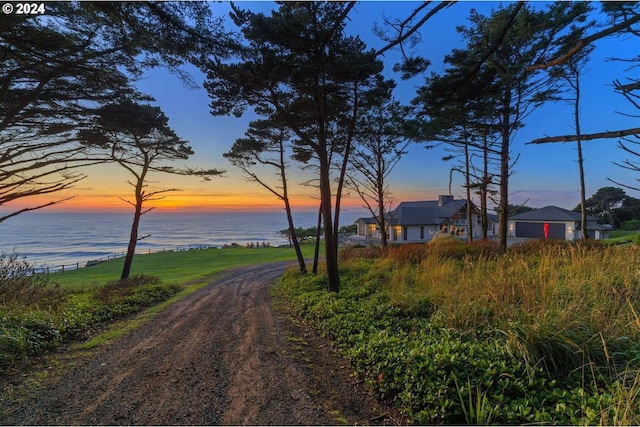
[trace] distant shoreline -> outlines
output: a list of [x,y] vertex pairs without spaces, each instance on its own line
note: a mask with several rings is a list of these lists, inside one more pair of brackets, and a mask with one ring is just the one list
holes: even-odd
[[[126,251],[131,225],[132,212],[43,212],[19,215],[0,225],[0,250],[9,253],[14,251],[23,256],[35,267],[49,267],[78,264],[84,265],[89,261],[109,257]],[[288,240],[278,233],[288,227],[285,211],[227,212],[193,212],[189,214],[163,211],[153,212],[143,216],[138,235],[149,237],[139,241],[136,252],[143,253],[200,247],[220,247],[233,244],[241,245],[263,243],[275,246],[287,244]],[[295,227],[311,228],[317,226],[317,212],[294,212]],[[363,212],[344,211],[341,215],[341,225],[351,225]]]

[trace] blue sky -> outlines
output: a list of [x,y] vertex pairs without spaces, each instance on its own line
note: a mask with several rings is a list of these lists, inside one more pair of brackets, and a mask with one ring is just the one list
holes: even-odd
[[[244,181],[239,170],[233,168],[222,156],[238,137],[242,137],[251,116],[240,118],[210,116],[208,108],[209,101],[205,89],[189,89],[165,70],[152,70],[138,84],[139,89],[153,96],[170,119],[170,124],[180,136],[190,141],[196,153],[191,163],[198,166],[223,168],[228,171],[226,176],[205,184],[187,179],[174,183],[177,178],[171,177],[168,185],[181,187],[184,191],[175,197],[186,197],[194,194],[204,200],[244,197],[248,200],[261,200],[268,195],[255,184]],[[551,205],[572,209],[579,201],[579,186],[575,144],[524,145],[527,141],[547,135],[574,134],[572,107],[564,102],[543,106],[528,117],[524,128],[518,132],[512,144],[514,155],[521,155],[510,182],[510,202],[536,207]],[[616,112],[637,113],[622,96],[614,93],[611,86],[613,79],[624,79],[626,64],[606,59],[613,56],[632,56],[638,54],[638,38],[607,38],[597,43],[583,80],[581,116],[583,134],[638,126],[636,120]],[[449,192],[449,164],[442,161],[444,146],[429,150],[415,143],[390,176],[390,185],[396,201],[427,200]],[[468,25],[469,9],[474,8],[487,15],[499,2],[481,2],[461,2],[437,14],[421,31],[423,43],[417,47],[418,52],[432,61],[429,71],[441,72],[443,57],[453,48],[465,46],[456,31],[456,25]],[[611,185],[610,178],[633,185],[637,176],[611,163],[624,161],[627,157],[616,145],[616,140],[595,140],[584,143],[587,196],[593,194],[598,188]],[[379,48],[385,44],[372,33],[373,22],[381,22],[383,16],[404,18],[419,2],[370,1],[358,3],[347,28],[350,33],[359,35],[370,47]],[[417,87],[423,83],[422,76],[404,82],[391,70],[398,57],[398,52],[388,52],[384,58],[386,76],[397,81],[396,97],[407,104],[413,97]],[[100,186],[99,181],[109,175],[113,184],[112,171],[105,169],[92,174],[80,191],[90,193]],[[240,7],[267,12],[274,4],[265,2],[239,2]],[[294,183],[293,190],[295,197],[311,199],[314,192]],[[463,197],[462,176],[455,176],[452,189],[454,194]],[[204,77],[197,69],[189,68],[195,80],[200,83]],[[214,4],[214,8],[221,11],[228,10],[228,4]],[[359,207],[357,199],[353,196],[347,203]],[[297,183],[305,179],[302,172],[298,172]],[[629,195],[640,198],[634,191],[626,190]]]

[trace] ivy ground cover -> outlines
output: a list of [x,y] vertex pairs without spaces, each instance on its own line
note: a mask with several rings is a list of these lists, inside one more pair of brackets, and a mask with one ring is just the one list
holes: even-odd
[[382,398],[393,402],[411,422],[419,424],[580,424],[639,425],[640,359],[638,305],[640,298],[640,261],[635,247],[606,247],[595,244],[566,244],[562,242],[534,242],[513,248],[505,255],[490,243],[467,244],[450,240],[423,245],[381,249],[356,249],[343,253],[340,293],[327,293],[324,277],[289,272],[282,280],[277,291],[288,297],[293,309],[328,336],[351,361],[356,375],[364,379]]

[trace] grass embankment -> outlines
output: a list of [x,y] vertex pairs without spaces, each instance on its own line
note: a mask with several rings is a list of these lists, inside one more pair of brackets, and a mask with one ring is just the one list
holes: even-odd
[[[124,281],[118,280],[124,262],[122,258],[81,269],[48,275],[31,276],[29,264],[13,255],[0,255],[0,372],[21,366],[32,356],[49,350],[70,339],[90,336],[101,325],[157,305],[168,300],[172,301],[194,291],[207,284],[211,276],[225,269],[242,265],[291,260],[295,260],[295,252],[289,248],[268,248],[252,249],[241,247],[212,249],[137,255],[134,259],[131,279]],[[103,340],[115,337],[113,332],[89,342],[88,346],[95,345]],[[313,246],[303,246],[303,252],[307,257],[313,254]],[[116,334],[127,330],[127,325],[123,325]]]
[[636,247],[611,247],[594,243],[580,245],[540,240],[511,248],[507,254],[501,254],[492,243],[467,244],[446,240],[424,245],[392,248],[383,253],[376,249],[358,249],[343,253],[341,293],[328,294],[323,276],[300,276],[292,271],[283,278],[279,291],[290,299],[294,308],[313,324],[331,336],[362,378],[383,398],[394,402],[411,421],[422,424],[523,424],[527,423],[640,425],[640,317],[640,253]]

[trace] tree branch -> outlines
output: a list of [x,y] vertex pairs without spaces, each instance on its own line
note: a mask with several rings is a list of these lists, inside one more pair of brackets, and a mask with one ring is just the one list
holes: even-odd
[[18,210],[6,215],[0,217],[0,223],[1,223],[10,218],[18,215],[22,213],[40,209],[50,206],[58,204],[71,199],[76,196],[72,196],[66,198],[46,203],[45,204],[33,207],[29,207]]
[[[616,138],[631,135],[640,135],[640,128],[632,128],[630,129],[604,132],[589,134],[581,134],[579,139],[584,140],[605,139]],[[560,142],[571,142],[579,140],[577,135],[564,135],[560,136],[539,138],[531,141],[525,144],[538,144]]]
[[417,24],[413,26],[404,34],[402,34],[402,30],[420,10],[426,7],[426,6],[432,2],[424,2],[424,4],[418,7],[406,20],[401,23],[401,34],[399,34],[398,38],[394,40],[381,49],[376,52],[376,55],[381,55],[385,52],[402,43],[410,37],[414,33],[429,19],[441,10],[453,5],[456,1],[443,1],[427,13]]
[[573,48],[558,58],[545,64],[538,64],[527,67],[527,71],[531,71],[539,69],[544,69],[562,64],[566,62],[575,55],[591,43],[597,40],[616,33],[640,21],[640,14],[637,15],[618,24],[579,40]]

